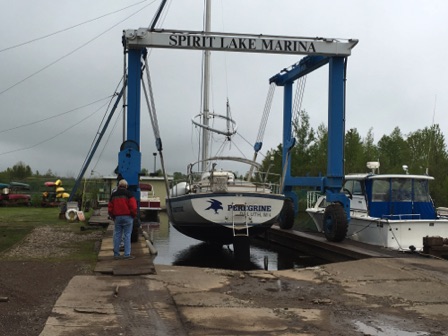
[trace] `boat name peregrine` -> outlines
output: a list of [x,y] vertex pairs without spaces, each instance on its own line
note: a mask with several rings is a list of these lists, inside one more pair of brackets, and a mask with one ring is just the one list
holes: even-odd
[[232,210],[235,211],[245,211],[264,212],[271,212],[272,208],[272,206],[270,205],[228,205],[228,211]]
[[173,33],[169,37],[169,46],[174,47],[194,48],[203,49],[227,49],[261,51],[270,51],[274,52],[278,51],[289,52],[317,52],[313,41],[277,39],[257,38],[241,38],[217,36],[202,36]]

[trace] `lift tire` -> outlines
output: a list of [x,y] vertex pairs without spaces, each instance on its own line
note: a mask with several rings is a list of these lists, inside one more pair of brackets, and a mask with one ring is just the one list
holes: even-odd
[[134,219],[133,224],[133,226],[131,236],[131,242],[133,243],[138,242],[139,236],[139,229],[140,227],[138,219]]
[[340,242],[344,240],[346,236],[348,228],[348,223],[346,215],[343,206],[339,203],[332,203],[326,207],[323,218],[323,228],[324,234],[327,240],[333,242]]
[[294,223],[294,210],[293,201],[287,198],[284,202],[279,218],[279,225],[281,229],[290,229],[293,227]]

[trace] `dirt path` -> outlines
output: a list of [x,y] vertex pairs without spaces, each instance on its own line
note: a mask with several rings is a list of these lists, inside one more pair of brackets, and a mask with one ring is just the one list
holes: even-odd
[[48,258],[60,258],[69,255],[72,251],[71,243],[77,240],[93,240],[100,241],[103,232],[95,231],[85,235],[78,235],[68,230],[53,228],[49,226],[37,228],[20,243],[11,249],[0,254],[0,329],[2,335],[15,336],[28,336],[39,335],[56,301],[68,283],[75,275],[92,274],[91,266],[83,262],[68,261],[60,262],[49,262]]

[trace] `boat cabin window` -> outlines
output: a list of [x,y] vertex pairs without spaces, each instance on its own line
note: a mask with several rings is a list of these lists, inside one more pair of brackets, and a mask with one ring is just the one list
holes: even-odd
[[344,189],[347,189],[353,195],[364,195],[361,181],[357,180],[347,180],[344,185]]
[[429,202],[430,199],[427,180],[396,178],[382,180],[378,179],[374,180],[372,184],[372,201],[381,202]]
[[412,180],[410,179],[392,179],[391,182],[391,201],[394,202],[401,202],[412,201]]
[[377,202],[384,202],[389,201],[389,180],[374,180],[372,183],[372,201]]
[[430,201],[429,188],[429,184],[427,180],[414,180],[414,201],[417,202],[428,202]]

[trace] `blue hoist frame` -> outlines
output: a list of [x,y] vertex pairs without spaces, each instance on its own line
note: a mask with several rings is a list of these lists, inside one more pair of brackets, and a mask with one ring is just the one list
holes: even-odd
[[[318,188],[325,193],[327,202],[341,204],[348,220],[350,219],[350,201],[342,191],[344,175],[345,98],[345,77],[347,58],[358,41],[352,39],[344,41],[321,38],[303,38],[260,35],[189,32],[181,32],[173,30],[154,30],[154,22],[151,29],[145,28],[124,31],[123,42],[128,61],[128,69],[125,84],[95,146],[84,165],[72,191],[69,201],[73,198],[75,193],[115,109],[127,85],[126,139],[121,146],[118,155],[118,165],[116,171],[118,177],[128,180],[129,189],[140,203],[139,177],[141,169],[140,134],[140,121],[141,81],[143,69],[142,60],[147,55],[146,47],[249,52],[307,54],[300,62],[272,77],[269,81],[284,88],[283,143],[282,163],[283,169],[283,192],[293,203],[293,210],[298,214],[298,198],[293,188],[297,186]],[[291,134],[292,126],[292,88],[294,81],[326,64],[329,66],[328,131],[328,156],[326,177],[299,177],[291,176],[291,162],[289,154],[296,141]],[[162,145],[160,138],[156,140],[157,151],[161,152]],[[158,16],[164,6],[165,0],[159,8]]]
[[[298,196],[293,190],[294,186],[318,188],[326,194],[327,202],[337,202],[343,205],[348,221],[350,217],[350,201],[342,191],[344,177],[344,148],[345,126],[345,87],[346,57],[326,56],[306,56],[298,63],[290,68],[270,78],[270,82],[284,87],[283,134],[283,146],[282,165],[285,173],[283,193],[293,201],[296,215],[298,211]],[[294,81],[303,76],[308,74],[326,64],[329,64],[328,128],[328,144],[327,177],[301,177],[291,176],[291,160],[287,160],[288,152],[295,145],[295,140],[292,136],[292,89]],[[135,193],[136,197],[139,201],[139,173],[141,169],[140,136],[140,106],[141,58],[146,49],[128,49],[128,90],[127,103],[128,107],[127,118],[127,139],[120,148],[118,169],[117,173],[128,181],[130,190]]]
[[140,198],[140,193],[139,182],[141,167],[140,136],[140,123],[141,107],[140,109],[141,95],[142,57],[146,52],[146,48],[140,49],[128,49],[128,74],[127,83],[128,87],[127,104],[126,135],[126,139],[121,146],[118,156],[118,165],[116,173],[128,181],[128,189],[134,194],[139,204]]
[[[295,214],[298,214],[298,196],[293,190],[294,186],[318,188],[326,194],[327,202],[336,202],[342,204],[348,220],[350,219],[350,203],[345,194],[341,192],[344,178],[344,146],[345,124],[345,83],[346,57],[328,56],[306,56],[301,61],[290,68],[281,72],[270,78],[270,82],[284,87],[283,136],[283,143],[282,164],[284,175],[283,191],[286,196],[293,201]],[[289,151],[295,145],[295,140],[292,136],[292,88],[294,81],[328,63],[329,65],[328,132],[328,150],[327,177],[301,177],[291,176],[291,160],[287,160]],[[118,156],[118,165],[116,171],[119,177],[127,180],[129,185],[128,189],[133,193],[139,204],[140,196],[139,179],[141,168],[140,133],[142,58],[146,53],[146,48],[129,48],[127,51],[128,55],[127,100],[126,139],[121,146]],[[93,151],[82,170],[70,197],[72,199],[79,183],[95,151]],[[161,150],[161,141],[156,141],[157,149]],[[114,107],[115,108],[123,92],[121,92]]]
[[[270,82],[284,87],[283,107],[283,141],[282,164],[284,175],[284,184],[283,191],[287,197],[293,201],[296,216],[298,212],[298,196],[293,190],[294,186],[319,188],[326,196],[327,202],[338,202],[342,205],[349,221],[350,219],[350,201],[342,191],[344,177],[344,149],[345,127],[345,87],[346,57],[306,56],[301,61],[290,68],[281,72],[270,78]],[[329,65],[328,125],[328,144],[327,177],[301,177],[291,176],[291,160],[287,160],[288,153],[295,144],[295,140],[292,136],[292,87],[295,80],[327,64]]]

